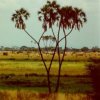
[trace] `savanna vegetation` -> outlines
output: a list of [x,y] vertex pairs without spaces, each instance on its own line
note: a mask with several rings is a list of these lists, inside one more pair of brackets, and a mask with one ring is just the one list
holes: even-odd
[[[28,19],[30,16],[30,14],[26,9],[22,8],[18,10],[17,9],[13,15],[12,13],[12,17],[11,19],[14,23],[15,21],[15,27],[22,30],[37,44],[39,53],[41,57],[41,59],[43,63],[47,74],[48,90],[49,93],[53,92],[57,92],[59,91],[61,68],[63,63],[66,50],[67,46],[67,38],[71,33],[74,29],[80,30],[80,29],[87,20],[85,12],[81,9],[70,6],[61,6],[55,1],[47,1],[47,2],[38,12],[38,18],[41,23],[42,21],[42,25],[43,31],[40,36],[38,41],[26,30],[26,25],[25,20],[29,20]],[[45,35],[48,30],[49,29],[50,29],[52,34],[50,34],[54,37],[55,41],[55,45],[54,47],[53,54],[50,60],[49,65],[46,64],[45,59],[42,52],[41,45],[41,39],[43,38],[43,40],[45,39],[47,41],[52,38],[51,37],[51,36],[43,36]],[[57,52],[58,58],[58,75],[56,82],[55,89],[56,90],[52,91],[50,77],[50,71],[52,67],[52,63],[53,63],[56,52]],[[61,54],[60,49],[60,45],[63,40],[64,44],[64,49],[62,53],[62,57]],[[54,26],[58,27],[56,28],[57,32],[55,34]],[[47,42],[46,43],[45,49],[46,48],[47,48]],[[46,50],[48,51],[47,49]]]
[[[15,28],[22,30],[34,41],[38,48],[30,48],[28,49],[24,46],[19,49],[21,50],[1,50],[0,55],[0,89],[1,89],[0,93],[0,97],[4,100],[32,100],[37,99],[37,100],[41,99],[46,100],[58,100],[62,98],[63,98],[63,100],[69,99],[67,100],[80,100],[82,99],[87,100],[91,100],[92,96],[94,96],[96,92],[100,91],[96,88],[99,87],[98,82],[96,82],[96,81],[100,75],[98,74],[99,72],[99,66],[100,64],[98,64],[94,62],[99,62],[100,56],[100,49],[98,48],[92,48],[92,52],[86,47],[81,48],[78,52],[76,48],[72,51],[67,49],[67,38],[73,31],[75,29],[79,31],[87,21],[87,17],[84,11],[83,10],[76,7],[68,6],[61,6],[55,1],[47,1],[47,2],[38,12],[38,18],[41,23],[42,23],[43,33],[42,31],[38,40],[27,31],[25,20],[28,20],[31,15],[26,9],[22,8],[21,8],[17,10],[12,14],[11,19],[15,24]],[[51,30],[51,35],[47,35],[48,29]],[[63,50],[60,46],[62,41],[64,44]],[[41,47],[41,41],[43,41],[45,47]],[[56,34],[55,32],[55,28],[53,27],[56,27]],[[94,57],[97,60],[93,60]],[[13,94],[13,96],[9,95]],[[8,49],[10,48],[5,48]]]
[[[4,52],[1,52],[0,57],[0,78],[1,82],[0,83],[2,88],[4,85],[4,88],[10,86],[16,88],[20,87],[27,88],[29,87],[34,89],[39,92],[41,89],[43,93],[47,91],[47,84],[45,68],[42,66],[44,66],[42,62],[41,63],[41,58],[38,53],[30,53],[30,56],[28,57],[26,52],[24,51],[20,53],[17,54],[17,50],[14,54],[10,51],[6,52],[9,54],[7,55],[3,55]],[[93,90],[92,85],[92,81],[88,72],[86,65],[90,63],[91,63],[90,57],[97,57],[95,56],[96,54],[98,59],[99,57],[99,56],[97,52],[81,53],[78,52],[73,54],[73,52],[67,52],[62,66],[61,74],[60,91],[73,92],[79,92],[83,93],[88,92],[92,92]],[[57,56],[53,62],[53,65],[51,71],[50,70],[51,84],[52,88],[56,87],[55,86],[55,81],[57,77],[57,72],[58,64],[57,59],[58,61]],[[51,54],[45,54],[43,55],[47,57],[46,62],[46,64],[49,65],[49,61]]]
[[[31,52],[29,58],[27,55],[26,51],[24,51],[20,53],[18,53],[18,55],[16,50],[15,53],[12,53],[12,51],[7,51],[5,52],[9,54],[7,55],[2,54],[6,51],[2,51],[0,54],[0,86],[1,92],[0,96],[2,96],[2,98],[5,98],[5,94],[9,96],[6,98],[13,98],[17,100],[21,100],[18,98],[22,98],[26,100],[27,96],[30,100],[35,98],[40,99],[46,99],[47,97],[50,99],[49,95],[47,96],[46,92],[48,92],[47,85],[47,78],[44,66],[42,62],[41,63],[41,58],[38,53],[34,52],[36,53]],[[85,100],[90,100],[94,93],[93,81],[89,70],[86,66],[90,64],[92,62],[90,58],[94,58],[94,57],[99,59],[99,52],[86,52],[88,53],[81,52],[77,52],[73,54],[73,52],[67,52],[62,67],[60,79],[61,78],[60,84],[59,91],[61,98],[69,98],[69,100],[72,98],[73,98],[73,100],[77,100],[73,97],[74,95],[77,99],[78,100],[80,100],[83,98],[87,99]],[[54,91],[56,82],[55,81],[57,77],[57,73],[58,65],[57,58],[59,57],[56,57],[52,67],[51,72],[50,70],[51,83],[52,91],[53,89]],[[47,66],[49,64],[49,60],[51,55],[52,54],[46,53],[42,56],[47,56],[48,60],[46,62]],[[52,94],[52,100],[56,95],[57,100],[59,100],[57,95]],[[11,96],[12,92],[16,93],[13,95],[15,96]],[[39,95],[43,95],[43,97],[39,97]],[[34,58],[38,57],[37,58],[37,59]],[[68,97],[66,97],[67,94]]]

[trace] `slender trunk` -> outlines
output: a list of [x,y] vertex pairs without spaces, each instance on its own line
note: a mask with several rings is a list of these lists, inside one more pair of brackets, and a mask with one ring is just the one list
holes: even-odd
[[61,69],[61,65],[60,63],[59,67],[57,80],[55,92],[58,92],[60,83],[60,73]]
[[48,70],[50,71],[52,64],[53,61],[56,53],[57,47],[59,43],[59,41],[57,41],[57,40],[52,27],[51,28],[52,32],[54,37],[55,37],[56,41],[55,39],[56,43],[56,45],[54,51],[53,50],[53,55],[50,62]]
[[43,63],[45,67],[47,74],[48,86],[49,93],[51,93],[51,89],[50,82],[50,74],[45,62],[45,61],[42,54],[41,49],[38,43],[39,50],[42,60]]
[[[42,54],[42,52],[39,44],[42,36],[41,37],[40,38],[38,43],[26,30],[24,30],[27,34],[30,38],[31,36],[31,40],[32,39],[37,43],[40,54],[41,58],[46,70],[47,74],[48,87],[49,94],[50,93],[51,93],[50,78],[50,76],[49,71],[46,64]],[[45,33],[41,34],[43,35]]]
[[54,59],[55,53],[56,55],[56,51],[58,44],[59,43],[57,43],[53,53],[53,55],[50,62],[48,70],[50,71],[52,63]]
[[63,29],[64,34],[65,38],[65,45],[62,58],[60,61],[59,66],[58,72],[58,76],[56,88],[55,92],[58,92],[60,83],[61,70],[61,69],[64,58],[66,50],[67,40],[65,30]]
[[[58,59],[59,67],[58,71],[59,73],[60,71],[60,67],[61,59],[60,54],[60,50],[59,46],[60,42],[59,42],[57,47]],[[58,90],[59,84],[59,79],[60,75],[59,77],[60,74],[58,73],[58,75],[56,76],[58,76],[56,84],[55,92],[59,91]],[[58,36],[58,42],[59,40],[60,30],[60,26],[59,24]]]
[[57,43],[56,35],[55,37],[54,31],[52,26],[51,29],[51,30],[56,41]]
[[33,40],[36,42],[34,43],[37,43],[38,45],[38,43],[35,38],[30,35],[26,30],[24,30],[27,35]]
[[45,40],[43,40],[44,47],[44,51],[47,52],[47,45]]
[[48,54],[48,40],[46,40],[46,54]]
[[[64,35],[65,36],[61,38],[56,44],[56,48],[57,48],[58,44],[64,39],[65,39],[65,47],[62,58],[61,63],[59,65],[58,76],[57,83],[56,87],[55,92],[58,92],[59,88],[60,76],[61,68],[64,58],[66,49],[67,41],[67,36],[69,36],[72,31],[74,27],[74,24],[73,26],[69,33],[67,34],[66,34],[64,29],[63,28]],[[55,49],[55,50],[56,50],[57,49]],[[55,56],[55,53],[54,54]],[[54,59],[54,56],[53,57]],[[52,65],[52,62],[51,63]]]
[[[59,42],[58,45],[57,50],[58,56],[58,60],[60,66],[60,52],[59,48],[60,50],[59,46]],[[58,42],[59,40],[60,30],[60,26],[59,24],[58,36]]]
[[38,42],[39,51],[42,59],[42,61],[44,64],[47,74],[48,89],[49,93],[51,93],[52,92],[50,82],[50,72],[45,63],[41,50],[40,45],[39,45],[42,38],[45,32],[43,32]]
[[43,39],[44,49],[45,51],[46,49],[46,45],[44,40]]

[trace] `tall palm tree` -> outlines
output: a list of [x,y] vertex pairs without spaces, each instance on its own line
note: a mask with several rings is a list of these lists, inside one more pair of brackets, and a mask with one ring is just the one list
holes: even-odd
[[23,8],[19,9],[21,10],[16,10],[16,11],[12,16],[11,20],[15,22],[15,27],[19,29],[25,29],[26,28],[26,24],[25,24],[24,20],[28,20],[28,19],[30,15],[28,11]]
[[[45,32],[46,30],[47,32],[47,26],[48,24],[49,28],[53,28],[52,27],[58,20],[59,22],[59,18],[58,9],[61,7],[55,2],[57,1],[49,2],[51,1],[47,1],[47,3],[44,7],[43,5],[43,9],[42,7],[41,9],[38,13],[39,15],[38,19],[39,17],[39,20],[43,22],[42,26]],[[53,33],[53,35],[54,35],[54,34]]]
[[26,26],[25,21],[26,19],[27,21],[30,16],[30,14],[26,9],[22,8],[18,10],[17,9],[13,15],[12,13],[12,18],[11,19],[14,23],[15,21],[15,26],[16,28],[24,30],[28,36],[30,36],[34,41],[34,42],[38,44],[38,43],[35,38],[30,35],[26,30]]
[[66,7],[62,7],[59,12],[61,17],[60,18],[60,23],[62,28],[66,29],[70,29],[74,28],[80,30],[81,27],[83,27],[83,23],[85,23],[87,21],[86,16],[86,14],[81,10],[83,9],[73,8],[72,6],[68,6]]
[[[26,30],[26,25],[24,21],[28,19],[30,15],[28,12],[28,11],[23,8],[20,8],[22,9],[16,11],[12,16],[12,21],[16,22],[15,23],[15,26],[16,28],[24,30],[35,42],[36,43],[37,43],[41,57],[47,72],[48,86],[49,92],[53,92],[51,91],[50,78],[50,70],[52,66],[52,65],[56,52],[57,49],[58,57],[59,57],[58,60],[59,64],[58,75],[57,83],[55,92],[57,92],[59,88],[60,76],[60,74],[62,63],[64,59],[65,53],[67,42],[67,37],[72,31],[74,29],[80,30],[81,27],[83,27],[83,23],[87,22],[86,21],[86,16],[84,12],[80,9],[76,8],[74,8],[71,6],[64,7],[60,7],[55,1],[49,2],[51,1],[47,1],[47,4],[46,4],[42,7],[38,13],[39,17],[38,18],[41,22],[42,20],[42,26],[44,30],[43,34],[40,37],[39,42],[35,40],[35,38],[30,35]],[[42,38],[45,32],[49,27],[52,31],[52,33],[56,41],[56,44],[53,55],[50,62],[49,66],[47,66],[43,57],[43,56],[40,46],[40,41]],[[59,50],[60,43],[63,39],[65,41],[64,44],[65,44],[64,49],[63,55],[61,58],[60,55],[60,48]],[[53,26],[56,25],[57,25],[58,29],[58,33],[56,34],[54,33]],[[60,35],[61,29],[63,30],[63,34],[61,34],[62,37],[60,37]],[[71,31],[68,32],[70,33],[66,33],[66,29]],[[46,37],[45,38],[48,42],[48,37]]]
[[48,85],[49,92],[51,92],[50,86],[49,83],[50,83],[49,80],[49,73],[47,67],[47,66],[43,57],[42,50],[40,46],[40,42],[42,35],[40,36],[39,41],[38,41],[26,31],[26,27],[25,20],[27,20],[28,19],[30,15],[28,11],[23,8],[22,8],[18,10],[17,9],[13,15],[12,13],[12,18],[11,19],[14,23],[15,21],[15,26],[16,28],[24,30],[29,37],[38,45],[39,52],[42,60],[47,73]]
[[[38,12],[39,16],[39,20],[43,22],[42,26],[45,32],[46,30],[47,32],[47,28],[51,28],[53,33],[54,37],[56,36],[52,28],[53,26],[53,25],[57,24],[59,28],[58,29],[58,33],[56,39],[57,39],[56,41],[56,45],[53,56],[51,60],[50,67],[49,65],[49,70],[50,70],[52,63],[53,58],[54,59],[55,52],[57,49],[58,56],[59,62],[58,60],[59,64],[58,77],[56,88],[55,92],[56,91],[57,92],[59,87],[60,75],[60,74],[62,63],[63,62],[66,49],[67,41],[67,36],[71,33],[74,28],[78,30],[80,30],[81,27],[83,27],[83,23],[86,22],[86,16],[84,12],[80,9],[76,8],[74,8],[71,6],[60,7],[55,1],[50,2],[49,0],[46,5],[41,8],[42,9]],[[59,48],[60,44],[58,43],[64,39],[65,41],[65,45],[63,55],[61,59],[60,55],[60,51]],[[60,30],[63,29],[64,37],[60,39]],[[66,33],[66,29],[71,31],[68,32],[70,33]]]
[[[81,27],[83,27],[83,23],[85,23],[87,21],[85,13],[80,9],[76,8],[74,8],[71,6],[66,6],[68,7],[63,7],[59,10],[60,18],[59,24],[62,29],[63,29],[64,37],[63,39],[65,39],[65,45],[63,55],[59,65],[58,76],[58,78],[56,88],[56,93],[58,91],[60,78],[60,74],[62,63],[64,59],[64,56],[66,51],[67,45],[66,47],[67,43],[67,36],[71,33],[74,28],[78,30],[80,30]],[[68,33],[67,34],[65,30],[67,29],[71,29],[72,30]]]

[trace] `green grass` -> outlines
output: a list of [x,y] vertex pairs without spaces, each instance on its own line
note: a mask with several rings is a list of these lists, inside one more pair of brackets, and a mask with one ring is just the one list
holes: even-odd
[[[0,60],[0,88],[13,88],[18,89],[16,88],[32,89],[39,92],[44,91],[48,91],[47,88],[47,83],[46,72],[42,62],[40,61],[29,61],[29,60],[24,61],[6,60]],[[63,75],[63,77],[61,77],[60,86],[60,91],[63,92],[80,92],[84,93],[86,92],[90,92],[92,91],[91,80],[89,77],[86,77],[87,73],[88,74],[85,64],[86,66],[86,62],[64,62],[62,66],[61,75]],[[51,75],[53,75],[51,78],[51,84],[53,89],[54,89],[56,82],[56,77],[54,75],[57,75],[58,67],[58,62],[53,62],[53,65],[51,71]],[[6,78],[7,75],[13,75],[9,78]],[[46,64],[49,65],[49,63],[47,60]],[[32,76],[26,76],[24,75],[30,75]],[[32,73],[33,75],[31,75]]]
[[[21,77],[15,76],[12,78],[0,80],[0,86],[1,86],[0,88],[5,89],[20,89],[18,88],[22,89],[20,88],[25,89],[29,89],[39,92],[41,92],[42,89],[42,92],[46,92],[48,91],[47,86],[47,77],[45,76],[39,76],[27,77],[27,78],[24,76],[19,76]],[[71,76],[69,77],[61,77],[60,84],[60,90],[58,91],[62,92],[75,93],[88,93],[93,92],[92,84],[91,83],[91,79],[88,77],[75,77]],[[53,90],[54,90],[56,85],[56,81],[57,77],[53,77],[49,78],[51,79],[51,85]]]
[[[14,98],[14,100],[16,100],[16,96],[21,95],[18,97],[20,97],[26,100],[28,100],[24,98],[27,97],[29,98],[27,99],[31,100],[31,97],[29,97],[27,96],[32,96],[33,99],[33,93],[37,93],[38,91],[38,96],[42,94],[39,94],[45,92],[47,93],[48,91],[47,84],[47,80],[45,68],[43,64],[39,55],[32,53],[28,59],[28,57],[25,53],[19,54],[12,54],[11,52],[7,55],[9,56],[3,56],[1,52],[0,57],[0,97],[3,97],[3,95],[6,99],[2,99],[5,100],[7,99],[8,93],[10,97],[10,98]],[[68,56],[67,54],[65,57],[65,61],[63,63],[61,71],[61,75],[64,75],[62,76],[61,77],[60,84],[60,88],[59,92],[64,92],[64,95],[68,95],[69,97],[70,98],[73,98],[73,100],[80,100],[83,98],[79,99],[76,98],[80,98],[80,94],[87,94],[93,92],[93,87],[91,83],[92,81],[90,77],[86,75],[88,75],[88,71],[86,67],[87,64],[89,63],[88,60],[91,57],[95,57],[95,53],[91,53],[87,54],[87,58],[85,55],[76,57],[76,53],[73,55],[72,56],[70,52]],[[58,61],[57,63],[58,58],[57,55],[56,55],[52,66],[50,74],[53,75],[50,79],[51,79],[51,85],[53,90],[54,90],[56,82],[57,77],[54,76],[57,75],[58,69]],[[46,54],[42,56],[44,56],[46,61],[46,64],[49,65],[49,61],[51,57],[51,55],[46,55]],[[6,77],[10,75],[12,76],[8,78]],[[67,98],[68,100],[72,100],[70,99],[68,99],[68,96]],[[27,75],[31,75],[32,76],[27,76]],[[70,94],[71,95],[73,96],[70,97]],[[22,90],[21,92],[19,91]],[[27,91],[29,92],[26,92]],[[12,97],[13,96],[15,97]],[[84,96],[83,97],[84,99]]]
[[[39,74],[43,74],[47,75],[46,74],[45,68],[42,62],[40,61],[26,61],[28,60],[24,61],[19,61],[5,60],[1,60],[0,63],[0,74],[11,74],[11,73],[19,75],[18,74],[34,73]],[[87,74],[87,71],[85,65],[87,64],[84,62],[64,62],[62,66],[61,74],[64,75],[83,75]],[[52,68],[51,70],[51,74],[55,75],[56,73],[57,75],[58,69],[58,62],[53,62]],[[49,62],[46,62],[47,65],[49,65]]]

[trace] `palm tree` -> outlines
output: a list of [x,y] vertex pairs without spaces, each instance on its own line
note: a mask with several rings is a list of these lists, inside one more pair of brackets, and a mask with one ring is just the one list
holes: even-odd
[[[59,87],[60,75],[61,68],[64,58],[66,50],[67,42],[67,36],[71,33],[74,28],[78,30],[80,30],[81,27],[83,27],[83,23],[86,22],[86,16],[84,12],[80,9],[76,8],[74,8],[71,6],[64,7],[60,7],[55,1],[52,2],[48,1],[46,5],[41,8],[42,9],[38,12],[39,16],[39,18],[38,16],[39,20],[43,22],[42,26],[45,32],[46,30],[47,32],[47,28],[51,28],[52,30],[53,35],[56,40],[56,45],[53,56],[52,57],[49,68],[49,72],[50,71],[53,59],[54,59],[55,53],[57,49],[58,57],[59,61],[58,59],[59,64],[58,75],[57,83],[55,92],[57,92]],[[63,43],[65,43],[64,50],[62,58],[61,59],[60,52],[59,48],[60,42],[64,39],[65,42]],[[56,38],[56,34],[54,32],[53,27],[56,24],[58,28],[59,26],[57,36]],[[65,36],[60,39],[60,32],[62,28],[64,34],[63,35]],[[66,29],[70,31],[67,33],[66,34]]]
[[[47,34],[46,36],[42,36],[42,40],[43,40],[46,52],[48,53],[48,44],[49,36]],[[46,43],[45,44],[45,42],[46,42]]]
[[56,37],[55,37],[51,35],[49,36],[50,44],[49,42],[49,47],[53,46],[53,45],[56,41]]
[[[50,35],[44,35],[46,36],[42,36],[42,38],[44,45],[45,49],[47,52],[48,54],[48,48],[50,48],[54,45],[53,44],[56,40],[56,38],[54,36]],[[49,45],[48,43],[49,41]]]
[[28,19],[30,15],[28,11],[23,8],[22,8],[18,10],[17,9],[13,15],[12,13],[12,18],[11,19],[14,23],[15,21],[15,27],[19,29],[24,30],[29,37],[38,45],[38,49],[43,63],[47,73],[48,87],[50,93],[51,91],[50,86],[49,82],[50,84],[49,79],[49,73],[47,67],[47,66],[43,57],[42,50],[40,46],[40,41],[42,37],[42,35],[45,33],[43,32],[39,39],[39,41],[38,41],[26,31],[26,25],[24,21]]
[[63,7],[59,10],[60,16],[60,24],[61,26],[59,27],[66,29],[70,29],[74,28],[80,30],[81,27],[83,27],[83,23],[87,21],[85,13],[81,10],[83,9],[73,8],[71,7],[73,6],[66,6],[68,7]]
[[[38,13],[39,17],[38,16],[39,21],[40,21],[44,22],[42,24],[42,26],[45,32],[46,30],[47,32],[47,28],[50,28],[52,31],[53,36],[55,37],[57,43],[57,39],[53,30],[53,25],[56,25],[54,24],[58,25],[59,21],[59,17],[60,17],[58,12],[60,8],[60,6],[55,2],[57,1],[51,1],[53,2],[47,1],[47,4],[42,7]],[[52,63],[53,58],[54,60],[55,51],[52,59],[51,62],[51,63],[49,67],[49,71],[50,69],[50,67]]]
[[18,10],[17,9],[13,15],[12,13],[12,18],[11,19],[14,23],[15,21],[15,26],[16,28],[24,30],[27,34],[29,36],[37,43],[38,43],[35,38],[30,35],[26,30],[26,26],[25,21],[26,19],[27,21],[30,16],[29,12],[23,8],[22,8]]
[[[86,20],[86,16],[85,14],[82,10],[77,8],[73,8],[72,6],[62,7],[59,6],[56,2],[57,1],[51,1],[53,2],[47,1],[47,4],[46,4],[42,7],[38,13],[39,17],[38,16],[39,21],[42,21],[42,27],[44,31],[41,36],[40,35],[39,41],[35,41],[37,40],[29,34],[26,30],[26,25],[24,21],[28,19],[30,15],[27,10],[23,9],[25,8],[21,8],[21,9],[16,11],[12,16],[12,21],[16,22],[15,23],[15,26],[16,28],[24,30],[35,42],[38,46],[39,51],[44,65],[47,73],[48,85],[49,92],[53,92],[51,91],[50,78],[50,70],[52,66],[52,65],[56,52],[57,49],[58,59],[58,64],[59,62],[58,71],[58,75],[56,87],[55,92],[58,92],[60,79],[60,74],[62,63],[63,63],[66,50],[67,42],[67,35],[68,37],[73,30],[74,29],[80,30],[81,27],[83,27],[83,23],[85,23],[87,19]],[[47,41],[52,37],[45,36],[47,37],[44,37],[44,33],[46,32],[48,28],[50,28],[52,32],[53,37],[52,40],[57,42],[56,43],[55,48],[51,59],[50,62],[49,66],[47,66],[45,61],[43,57],[42,51],[40,47],[40,40],[43,38],[47,40]],[[60,43],[63,39],[64,41],[64,45],[65,43],[63,55],[64,56],[60,56],[60,48],[59,50]],[[53,26],[55,26],[56,25],[58,27],[58,31],[56,35],[53,28]],[[70,31],[67,33],[66,34],[66,29]],[[63,34],[61,34],[61,29],[63,30]],[[61,35],[63,37],[60,37],[60,33]]]
[[46,47],[45,40],[45,36],[42,36],[43,44],[44,42],[44,47]]
[[47,26],[48,24],[49,28],[51,28],[54,36],[55,38],[55,34],[54,34],[52,26],[57,22],[59,21],[59,16],[58,11],[60,8],[60,6],[55,2],[57,1],[49,2],[51,1],[47,1],[47,4],[41,8],[42,9],[38,12],[39,18],[38,16],[39,21],[42,21],[43,22],[42,26],[45,32],[46,30],[47,32]]
[[23,8],[19,9],[21,10],[15,10],[17,11],[13,14],[11,19],[13,19],[11,20],[15,22],[15,27],[19,29],[23,29],[23,31],[26,27],[26,25],[24,21],[24,20],[28,20],[28,18],[30,15],[28,11]]
[[[60,18],[59,24],[60,26],[58,27],[63,29],[64,37],[60,40],[65,39],[65,45],[63,55],[61,61],[60,59],[58,74],[58,78],[56,88],[55,92],[56,91],[57,92],[59,87],[60,75],[60,74],[62,63],[64,59],[65,54],[67,46],[67,36],[71,33],[74,28],[78,30],[80,30],[81,27],[83,27],[83,23],[85,23],[87,21],[85,13],[80,9],[76,8],[74,8],[71,6],[66,6],[68,7],[63,7],[59,10]],[[70,28],[70,32],[66,34],[66,31],[64,30],[68,29],[69,30]]]

